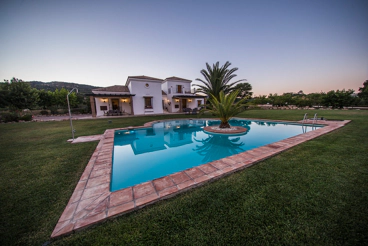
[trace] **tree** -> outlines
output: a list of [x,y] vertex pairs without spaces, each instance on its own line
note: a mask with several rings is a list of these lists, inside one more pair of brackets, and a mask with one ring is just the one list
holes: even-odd
[[265,104],[270,103],[270,101],[267,97],[266,95],[261,95],[257,97],[255,97],[252,99],[251,100],[252,104],[256,104],[254,105],[261,104]]
[[328,106],[330,106],[334,108],[342,108],[345,106],[350,106],[353,104],[354,100],[355,99],[351,96],[354,92],[354,90],[350,89],[346,91],[344,88],[342,91],[338,90],[336,91],[332,90],[327,93],[326,94],[323,98],[323,105]]
[[33,107],[37,104],[38,98],[38,93],[37,89],[31,88],[31,86],[27,83],[21,80],[16,78],[12,78],[10,82],[6,80],[3,81],[9,85],[5,86],[8,88],[8,94],[9,106],[11,106],[17,109],[28,109]]
[[368,80],[367,80],[363,83],[363,87],[360,87],[359,90],[358,96],[365,101],[366,104],[368,101]]
[[239,69],[237,68],[228,69],[231,63],[227,61],[224,65],[220,67],[219,62],[210,66],[207,62],[206,64],[207,70],[203,69],[200,71],[204,78],[204,80],[197,78],[196,80],[201,82],[205,85],[195,84],[193,85],[199,87],[198,91],[203,93],[209,96],[213,95],[218,101],[220,97],[220,92],[222,91],[227,94],[234,90],[233,86],[237,83],[246,80],[244,79],[229,83],[231,82],[229,81],[238,75],[233,73]]
[[325,93],[311,93],[307,95],[307,97],[310,101],[313,106],[321,106],[322,102],[323,102],[323,98],[325,95]]
[[38,101],[39,106],[42,106],[44,110],[45,109],[48,108],[52,106],[54,101],[55,101],[54,98],[53,92],[49,91],[46,91],[43,89],[39,91],[39,103]]
[[[65,107],[67,107],[67,96],[69,92],[67,89],[63,88],[59,89],[61,90],[56,89],[54,93],[54,100],[55,100],[54,104],[58,106]],[[73,107],[77,106],[77,97],[75,92],[74,92],[70,94],[69,97],[70,106]]]
[[10,87],[8,82],[4,81],[6,82],[0,82],[0,107],[8,107],[9,105],[9,97],[10,91],[9,87]]
[[239,93],[240,92],[236,90],[226,95],[225,95],[224,91],[220,91],[219,95],[219,99],[218,99],[213,95],[212,94],[210,100],[209,98],[210,104],[202,111],[208,111],[213,114],[217,115],[220,119],[221,123],[219,127],[220,128],[230,128],[230,124],[227,122],[231,119],[230,118],[236,115],[244,110],[246,98],[242,99],[239,101],[235,103],[235,101]]
[[252,88],[251,84],[247,83],[240,83],[235,85],[234,89],[239,91],[239,93],[238,97],[242,98],[241,99],[245,98],[250,99],[253,93],[252,91],[251,93]]

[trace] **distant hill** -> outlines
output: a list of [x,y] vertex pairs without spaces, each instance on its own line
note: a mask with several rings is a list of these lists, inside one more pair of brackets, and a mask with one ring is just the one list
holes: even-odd
[[79,84],[71,82],[62,82],[54,81],[50,82],[32,81],[28,81],[28,82],[32,88],[37,88],[35,89],[41,90],[43,89],[47,91],[54,91],[57,89],[65,88],[69,91],[74,88],[78,88],[78,92],[82,94],[88,94],[92,93],[92,90],[101,87],[91,86],[92,85]]

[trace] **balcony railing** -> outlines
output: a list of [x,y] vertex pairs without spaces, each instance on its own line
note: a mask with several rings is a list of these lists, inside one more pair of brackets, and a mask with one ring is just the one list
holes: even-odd
[[[174,91],[176,92],[172,94],[192,94],[192,92],[190,91],[182,91],[184,90],[181,91],[177,92],[179,91]],[[171,94],[171,90],[169,88],[168,94]]]

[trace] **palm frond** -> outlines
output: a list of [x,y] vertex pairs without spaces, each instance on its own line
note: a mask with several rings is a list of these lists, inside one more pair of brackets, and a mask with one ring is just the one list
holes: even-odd
[[219,98],[220,92],[223,91],[227,94],[234,90],[233,86],[237,83],[245,80],[239,80],[235,82],[229,82],[238,75],[233,73],[239,69],[237,68],[229,68],[232,64],[227,60],[224,65],[220,66],[219,60],[215,63],[211,65],[208,63],[206,63],[206,70],[203,68],[200,72],[204,79],[195,79],[204,85],[194,84],[194,86],[200,87],[200,91],[205,92],[208,96],[211,94],[218,98]]

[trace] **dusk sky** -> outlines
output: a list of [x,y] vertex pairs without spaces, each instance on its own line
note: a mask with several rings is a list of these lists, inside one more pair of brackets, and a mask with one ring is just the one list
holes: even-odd
[[356,93],[368,76],[368,0],[245,0],[213,1],[201,0],[135,1],[31,0],[0,0],[0,80],[16,77],[25,81],[64,81],[103,87],[113,85],[124,85],[128,76],[145,75],[163,79],[173,76],[194,80],[201,77],[200,70],[204,68],[207,61],[210,65],[219,61],[221,65],[228,61],[232,62],[232,67],[239,67],[236,79],[246,79],[253,87],[254,96],[272,93],[297,92],[302,89],[306,93],[345,89],[354,89]]

